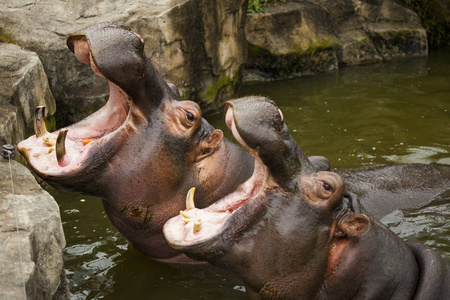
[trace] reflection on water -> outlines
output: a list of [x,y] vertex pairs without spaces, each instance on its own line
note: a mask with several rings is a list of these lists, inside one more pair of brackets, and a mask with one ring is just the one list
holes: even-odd
[[441,196],[438,200],[427,206],[422,208],[404,211],[396,211],[384,217],[381,221],[402,238],[414,242],[423,243],[439,251],[443,258],[450,262],[450,191]]
[[[280,106],[293,136],[308,155],[323,155],[328,157],[333,167],[356,167],[384,163],[415,162],[428,163],[432,162],[449,163],[450,137],[450,50],[433,53],[428,59],[410,59],[375,65],[343,68],[338,72],[303,77],[298,79],[260,84],[249,84],[242,88],[241,95],[253,94],[270,96]],[[105,214],[100,200],[78,194],[63,193],[49,188],[60,206],[67,243],[64,253],[66,271],[73,299],[246,299],[242,283],[223,271],[213,268],[178,267],[152,261],[133,249],[111,224]],[[446,259],[450,260],[450,195],[445,195],[438,202],[421,209],[402,212],[395,212],[381,220],[404,239],[426,243],[439,251]],[[216,116],[209,119],[214,126],[222,129],[227,136],[233,139],[224,125],[223,116]]]

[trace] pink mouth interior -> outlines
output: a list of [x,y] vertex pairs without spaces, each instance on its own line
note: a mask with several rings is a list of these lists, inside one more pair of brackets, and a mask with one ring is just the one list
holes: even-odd
[[[256,198],[263,193],[265,187],[268,185],[269,175],[267,167],[261,163],[256,150],[249,150],[251,154],[255,157],[255,165],[253,175],[245,182],[238,187],[236,191],[226,196],[210,206],[203,209],[196,208],[184,211],[185,216],[187,214],[192,222],[185,222],[183,216],[179,215],[169,220],[165,225],[163,230],[167,240],[174,248],[185,246],[194,243],[199,243],[207,240],[221,232],[226,222],[233,214],[250,201]],[[235,126],[232,113],[232,109],[228,109],[226,115],[226,121],[227,125],[232,131],[234,136],[245,148],[250,149],[241,138]],[[194,232],[194,221],[201,218],[202,222],[201,230]]]
[[[68,131],[65,142],[66,156],[61,164],[57,162],[55,147],[49,144],[43,141],[43,137],[38,137],[34,135],[19,143],[18,147],[21,152],[25,154],[30,165],[38,172],[51,175],[55,175],[75,170],[81,165],[88,155],[90,150],[101,146],[104,139],[121,127],[126,122],[133,102],[121,88],[109,81],[108,82],[110,91],[109,100],[101,109],[77,123],[67,127]],[[91,65],[95,74],[104,78],[94,63],[90,53],[88,44],[86,40],[79,40],[74,43],[75,54],[80,62]],[[50,136],[56,141],[59,131],[46,134],[47,137]]]

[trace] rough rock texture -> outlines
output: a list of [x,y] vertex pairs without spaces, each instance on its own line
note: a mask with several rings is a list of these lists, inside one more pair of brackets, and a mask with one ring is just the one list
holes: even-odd
[[14,160],[11,161],[12,175],[14,186],[14,195],[12,190],[9,161],[0,157],[0,246],[0,294],[0,299],[68,299],[69,295],[66,278],[65,278],[62,252],[65,242],[58,206],[53,198],[39,186],[29,170]]
[[415,13],[394,0],[345,0],[341,1],[329,0],[298,0],[279,4],[273,7],[266,7],[263,14],[248,14],[246,30],[248,45],[248,60],[245,67],[265,72],[267,77],[280,78],[285,78],[314,73],[321,71],[337,69],[341,65],[348,65],[377,62],[403,56],[426,56],[428,52],[426,33],[420,24]]
[[35,53],[23,50],[19,46],[12,44],[4,44],[0,43],[0,117],[0,146],[7,143],[14,145],[25,138],[27,133],[33,131],[34,113],[37,106],[42,105],[46,105],[48,114],[52,115],[55,111],[55,101],[50,91],[46,74],[39,58]]
[[94,75],[88,66],[80,64],[66,46],[66,37],[71,33],[81,28],[103,21],[115,21],[128,26],[142,35],[146,42],[146,54],[169,82],[175,83],[179,88],[183,98],[194,100],[201,103],[205,113],[222,106],[221,100],[233,96],[242,75],[242,65],[246,55],[244,26],[248,0],[155,0],[151,1],[137,0],[124,0],[120,1],[106,0],[87,1],[29,0],[9,0],[0,2],[0,26],[8,30],[12,28],[12,37],[40,55],[49,79],[51,89],[57,101],[57,120],[58,126],[70,124],[91,113],[103,105],[107,98],[108,89],[104,80]]

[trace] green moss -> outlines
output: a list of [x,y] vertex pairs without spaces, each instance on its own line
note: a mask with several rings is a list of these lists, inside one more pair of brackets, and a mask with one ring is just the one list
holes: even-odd
[[307,55],[311,55],[318,51],[328,50],[330,49],[334,49],[338,47],[338,42],[335,36],[330,38],[327,38],[310,42],[307,49],[305,50],[299,47],[296,52],[290,53],[292,54]]
[[371,40],[367,37],[363,37],[363,38],[359,40],[359,44],[364,45],[366,45],[371,44]]
[[[331,49],[336,49],[338,46],[338,42],[336,37],[330,37],[332,38],[327,38],[319,40],[313,41],[309,44],[307,50],[299,46],[292,52],[287,55],[298,55],[302,56],[307,55],[311,55],[318,51],[328,50]],[[273,56],[268,50],[258,46],[248,43],[248,57],[268,57]]]
[[207,102],[211,102],[215,100],[217,95],[222,89],[227,88],[234,88],[237,84],[242,76],[241,71],[239,68],[232,76],[227,75],[224,73],[222,73],[218,81],[214,82],[213,83],[206,91],[201,94],[201,98],[205,100]]
[[409,36],[413,35],[414,31],[415,30],[394,30],[390,31],[380,32],[378,35],[383,38],[387,39],[388,38],[393,38],[405,36]]
[[54,116],[52,115],[53,116],[48,116],[45,118],[45,122],[47,130],[50,132],[55,131],[57,129],[56,124],[56,120]]
[[261,13],[264,11],[263,8],[264,6],[268,6],[271,4],[276,5],[276,3],[281,2],[286,2],[286,0],[249,0],[247,12],[250,13]]
[[0,43],[12,43],[17,44],[18,42],[12,38],[12,28],[11,28],[7,31],[2,27],[0,25]]

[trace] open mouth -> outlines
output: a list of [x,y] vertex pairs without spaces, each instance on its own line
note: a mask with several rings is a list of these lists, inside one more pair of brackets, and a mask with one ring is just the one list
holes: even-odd
[[[258,156],[258,150],[250,149],[239,134],[234,121],[232,108],[228,108],[226,115],[226,123],[236,139],[245,148],[246,148],[255,159],[254,171],[252,176],[238,187],[234,192],[226,196],[208,207],[201,209],[195,208],[194,199],[195,187],[188,192],[186,199],[186,210],[180,211],[179,215],[167,221],[163,229],[166,238],[171,246],[178,249],[195,244],[199,244],[214,238],[228,229],[233,228],[235,234],[239,229],[239,223],[245,222],[249,222],[252,216],[250,214],[256,211],[263,203],[259,201],[267,188],[271,185],[270,175],[268,169],[261,161]],[[249,204],[253,204],[251,208],[243,212]]]
[[[130,115],[133,105],[130,97],[118,86],[108,80],[110,94],[108,102],[99,110],[88,117],[77,123],[67,127],[51,133],[48,132],[45,125],[45,107],[41,106],[36,109],[35,118],[35,135],[19,143],[18,148],[21,153],[25,156],[34,170],[44,177],[53,175],[57,175],[75,170],[81,167],[85,162],[91,151],[99,150],[106,141],[125,124]],[[83,43],[78,43],[75,47],[75,53],[80,61],[91,64],[94,71],[98,76],[105,78],[100,72],[96,66],[90,53],[86,39]]]

